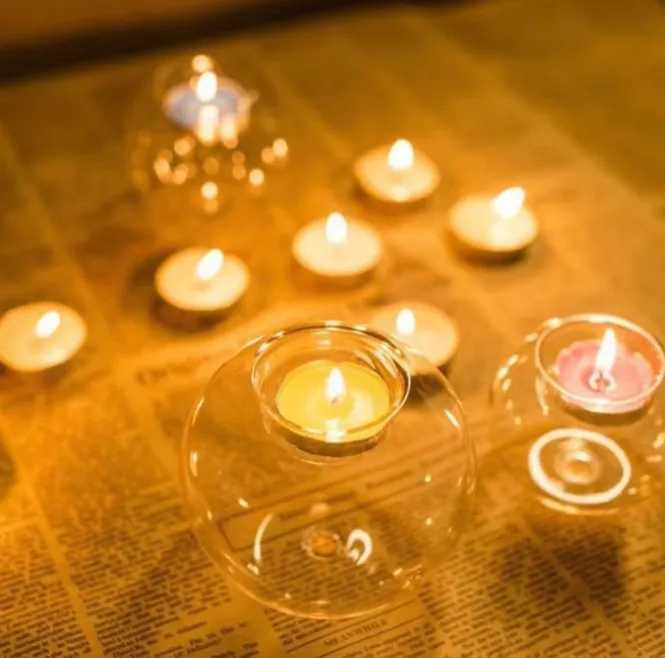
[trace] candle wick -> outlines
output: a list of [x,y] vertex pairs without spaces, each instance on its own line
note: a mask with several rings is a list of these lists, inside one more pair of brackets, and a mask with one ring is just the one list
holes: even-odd
[[215,275],[211,276],[207,274],[203,276],[196,270],[194,278],[195,284],[195,288],[201,290],[205,290],[209,288],[211,284],[211,282]]
[[616,381],[609,370],[604,370],[596,367],[589,378],[589,385],[596,393],[606,393],[614,391],[617,387]]
[[48,334],[43,335],[37,334],[33,334],[32,345],[32,349],[36,351],[45,352],[50,352],[53,347],[53,341],[56,331]]

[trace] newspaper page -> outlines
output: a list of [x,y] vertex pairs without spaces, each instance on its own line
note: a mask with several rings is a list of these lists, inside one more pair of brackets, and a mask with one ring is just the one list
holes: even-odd
[[[58,372],[31,376],[0,370],[0,657],[60,656],[248,658],[569,658],[573,656],[658,658],[665,655],[665,536],[660,463],[636,486],[655,490],[646,501],[607,517],[569,517],[541,507],[515,476],[515,453],[499,447],[488,431],[487,390],[496,367],[536,325],[551,316],[603,308],[655,329],[665,326],[662,267],[665,232],[661,208],[650,205],[663,154],[648,139],[637,109],[650,107],[651,76],[662,64],[662,26],[647,1],[610,0],[601,15],[576,0],[550,3],[539,17],[521,1],[345,12],[314,22],[296,22],[208,46],[223,60],[261,69],[281,93],[294,173],[275,188],[282,196],[258,209],[242,202],[228,218],[193,217],[166,202],[137,203],[118,184],[125,162],[118,146],[121,114],[135,91],[128,78],[151,71],[156,59],[67,74],[0,89],[0,218],[9,238],[0,242],[1,310],[35,299],[57,299],[83,312],[90,334],[84,350]],[[248,339],[297,321],[355,313],[357,306],[411,298],[427,301],[449,311],[459,325],[463,342],[447,375],[464,403],[481,466],[473,516],[448,560],[417,590],[380,614],[339,622],[293,618],[255,603],[211,564],[191,531],[178,483],[178,452],[186,419],[208,377]],[[173,331],[154,312],[153,268],[168,250],[190,244],[196,236],[203,242],[224,237],[249,260],[255,282],[241,310],[216,329],[188,327]],[[343,207],[375,221],[385,240],[388,266],[366,288],[330,295],[306,289],[292,272],[288,246],[296,228],[330,208]],[[445,241],[445,218],[453,199],[476,190],[499,190],[517,182],[526,187],[544,233],[527,258],[509,267],[481,267],[456,257]],[[397,136],[411,135],[447,174],[441,191],[427,208],[398,218],[350,200],[350,181],[340,174],[364,150]],[[642,195],[571,138],[552,118],[575,116],[587,117],[591,141],[596,124],[623,127],[596,147],[616,154]],[[616,83],[636,114],[610,112],[611,103],[589,101],[588,82],[600,78],[599,93]],[[393,465],[374,473],[376,490],[388,494],[402,471]],[[617,135],[639,136],[643,161]],[[551,77],[529,66],[534,48]],[[611,84],[601,76],[607,67],[601,53],[613,63]],[[579,108],[563,107],[565,98],[581,98]]]

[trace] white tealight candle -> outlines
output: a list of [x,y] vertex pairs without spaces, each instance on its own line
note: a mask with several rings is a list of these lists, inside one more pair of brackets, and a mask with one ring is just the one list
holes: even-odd
[[294,257],[299,264],[308,270],[322,277],[354,277],[366,274],[376,268],[382,257],[383,249],[381,239],[377,231],[362,221],[346,218],[339,213],[334,212],[326,219],[313,222],[307,225],[296,234],[292,247]]
[[194,130],[202,141],[211,141],[218,127],[231,122],[238,127],[246,123],[252,102],[250,95],[244,90],[240,84],[228,77],[222,77],[210,70],[204,70],[190,81],[181,83],[168,90],[163,100],[163,109],[167,117],[181,129]]
[[452,208],[450,215],[450,228],[453,233],[462,243],[476,250],[501,254],[513,253],[524,249],[534,241],[538,232],[538,223],[532,213],[524,206],[525,194],[522,188],[514,187],[506,190],[495,197],[472,196],[462,200]]
[[456,324],[447,314],[437,308],[421,302],[405,302],[386,306],[378,310],[371,318],[368,324],[373,328],[383,333],[397,337],[420,353],[429,361],[440,368],[448,363],[456,351],[459,343],[459,334]]
[[360,157],[355,164],[354,173],[360,187],[369,195],[383,202],[397,204],[406,204],[418,202],[430,196],[440,184],[440,175],[436,164],[424,154],[414,150],[410,142],[404,139],[399,139],[394,144],[372,150]]
[[202,313],[223,311],[236,303],[247,290],[250,279],[249,271],[243,261],[232,255],[224,254],[218,249],[188,248],[172,254],[161,264],[156,273],[155,284],[157,291],[162,298],[171,305],[182,310]]
[[86,323],[77,311],[65,305],[53,302],[37,302],[13,308],[6,312],[0,319],[0,360],[13,370],[25,372],[33,372],[45,370],[65,363],[78,351],[85,342],[87,335]]

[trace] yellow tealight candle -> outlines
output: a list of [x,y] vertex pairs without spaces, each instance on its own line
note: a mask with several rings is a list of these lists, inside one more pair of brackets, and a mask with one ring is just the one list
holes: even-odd
[[276,404],[280,415],[292,424],[300,428],[301,434],[333,443],[349,442],[365,439],[383,429],[369,426],[366,431],[354,432],[358,428],[372,425],[388,415],[390,410],[390,393],[387,383],[375,372],[362,365],[350,362],[335,362],[327,360],[319,360],[300,365],[286,375],[277,394]]

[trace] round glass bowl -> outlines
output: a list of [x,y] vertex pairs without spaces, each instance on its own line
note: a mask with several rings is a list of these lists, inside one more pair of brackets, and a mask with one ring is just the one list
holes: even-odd
[[352,617],[381,610],[413,588],[427,574],[441,565],[465,525],[475,485],[475,458],[459,402],[442,375],[419,355],[366,328],[334,323],[323,323],[292,328],[254,341],[225,363],[210,381],[193,412],[184,435],[181,468],[184,496],[197,536],[212,560],[248,594],[269,606],[297,616],[328,619]]
[[526,338],[518,350],[504,362],[495,375],[491,393],[491,439],[519,479],[547,506],[567,513],[596,515],[614,512],[653,493],[662,479],[665,453],[665,397],[662,384],[665,373],[665,354],[661,345],[651,334],[633,323],[611,315],[588,314],[550,320]]
[[269,82],[252,73],[237,78],[207,55],[201,54],[170,62],[157,69],[149,85],[139,95],[135,102],[127,131],[129,158],[132,181],[144,193],[177,189],[179,199],[187,201],[188,208],[207,214],[214,214],[232,204],[235,192],[241,190],[258,195],[262,194],[271,176],[287,164],[289,146],[278,126],[276,97]]

